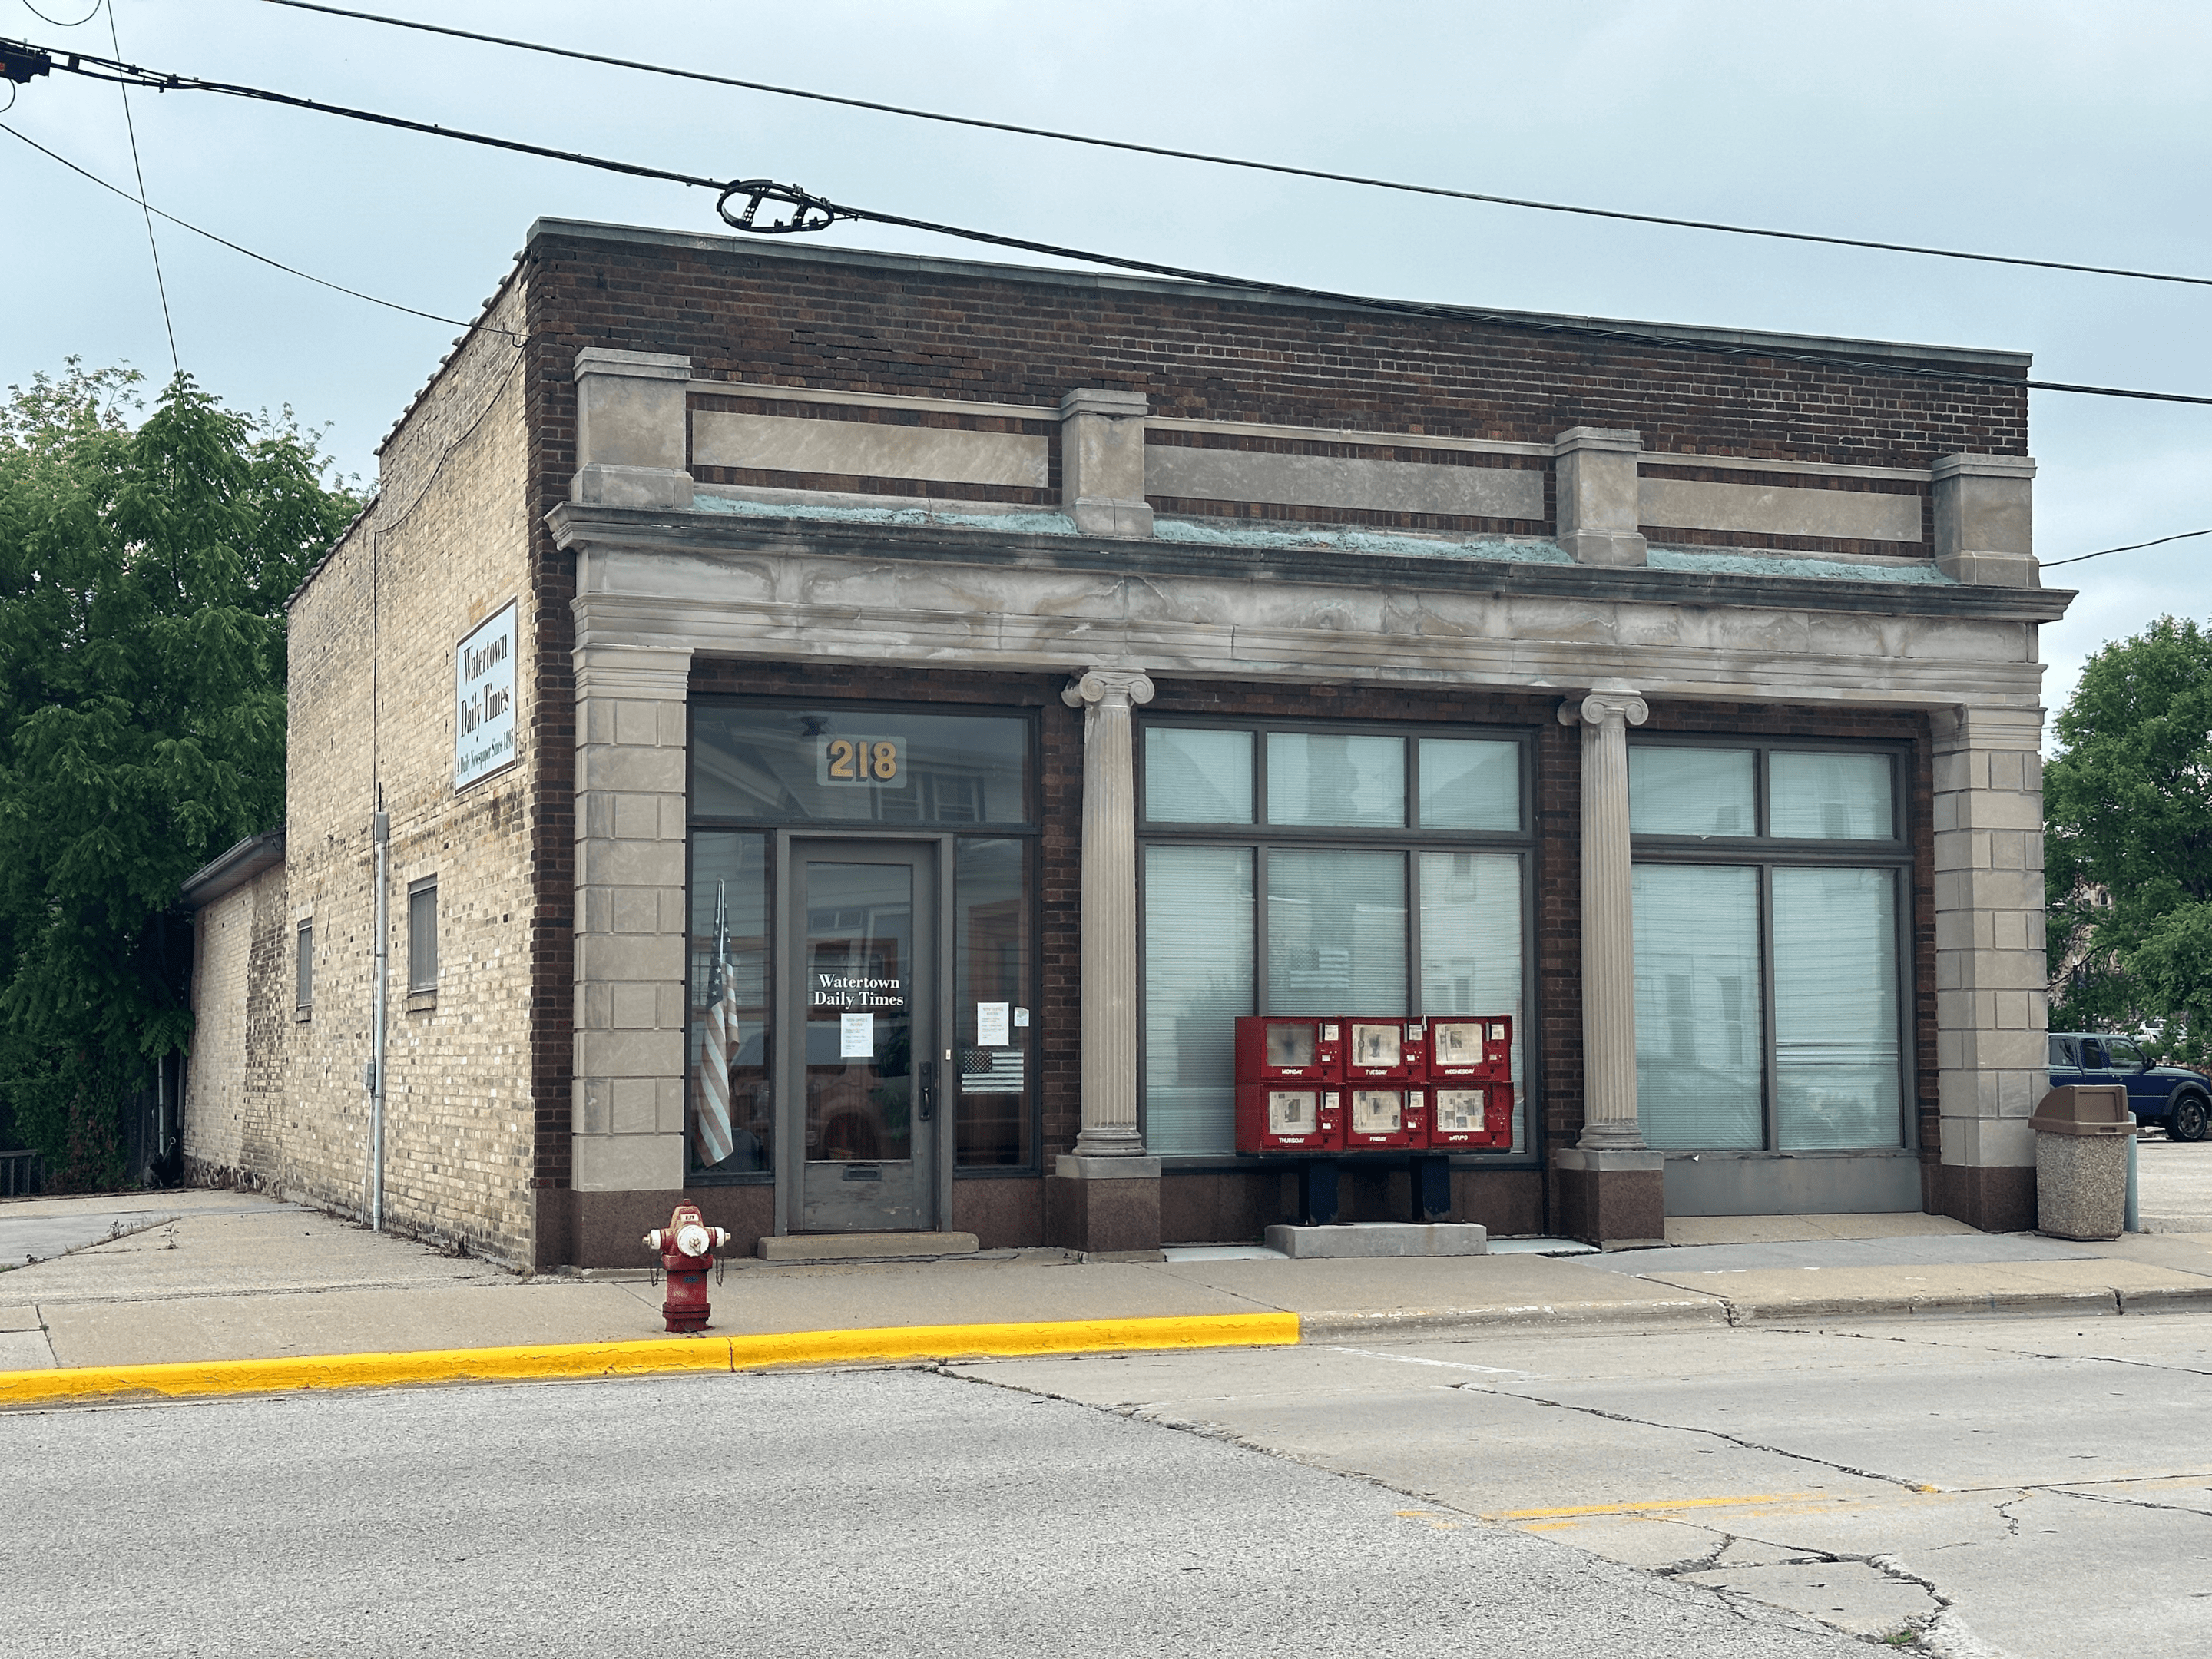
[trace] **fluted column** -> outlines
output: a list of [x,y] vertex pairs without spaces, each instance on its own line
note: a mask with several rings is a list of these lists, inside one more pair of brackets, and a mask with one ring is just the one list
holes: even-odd
[[1075,1150],[1076,1157],[1142,1157],[1145,1150],[1137,1120],[1137,933],[1133,710],[1154,696],[1153,683],[1140,671],[1091,670],[1063,690],[1063,702],[1085,710],[1085,769],[1082,829],[1081,964],[1082,1045],[1081,1127]]
[[1632,908],[1626,729],[1648,719],[1645,700],[1626,689],[1604,689],[1560,706],[1561,723],[1582,725],[1581,813],[1581,892],[1584,1125],[1578,1146],[1588,1151],[1634,1151],[1644,1148],[1638,1119]]

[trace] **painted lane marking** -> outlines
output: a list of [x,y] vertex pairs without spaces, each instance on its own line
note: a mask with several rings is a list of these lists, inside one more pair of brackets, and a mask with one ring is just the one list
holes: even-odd
[[1462,1362],[1449,1362],[1415,1356],[1331,1346],[1324,1350],[1347,1355],[1492,1375],[1516,1376],[1542,1380],[1545,1375]]

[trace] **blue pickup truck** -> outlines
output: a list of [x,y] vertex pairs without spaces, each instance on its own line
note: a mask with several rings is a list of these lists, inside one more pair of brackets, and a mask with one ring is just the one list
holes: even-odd
[[2131,1112],[2139,1122],[2163,1127],[2172,1139],[2194,1142],[2203,1140],[2212,1126],[2212,1089],[2203,1074],[2180,1067],[2149,1065],[2135,1042],[2124,1037],[2103,1034],[2053,1033],[2049,1036],[2050,1084],[2123,1084],[2127,1089]]

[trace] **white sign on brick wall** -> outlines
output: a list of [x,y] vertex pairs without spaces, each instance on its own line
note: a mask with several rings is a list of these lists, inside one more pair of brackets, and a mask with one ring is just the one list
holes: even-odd
[[512,602],[464,638],[456,653],[455,788],[458,792],[513,763],[517,757],[515,720],[516,605]]

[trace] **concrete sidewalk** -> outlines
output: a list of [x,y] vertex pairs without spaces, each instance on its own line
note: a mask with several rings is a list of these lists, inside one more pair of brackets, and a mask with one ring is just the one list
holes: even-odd
[[[2135,1235],[2106,1245],[1978,1233],[1941,1217],[1884,1216],[1692,1219],[1670,1224],[1671,1249],[1557,1257],[1523,1252],[1442,1259],[1291,1261],[1208,1250],[1155,1261],[1080,1261],[1054,1251],[1020,1251],[932,1262],[793,1266],[735,1261],[712,1294],[719,1335],[1287,1312],[1299,1315],[1304,1340],[1342,1341],[1416,1332],[1644,1328],[1985,1313],[2110,1314],[2212,1309],[2212,1232]],[[659,1291],[638,1279],[531,1278],[377,1234],[311,1210],[242,1194],[191,1192],[0,1203],[0,1261],[68,1250],[0,1273],[0,1370],[624,1341],[658,1336]]]

